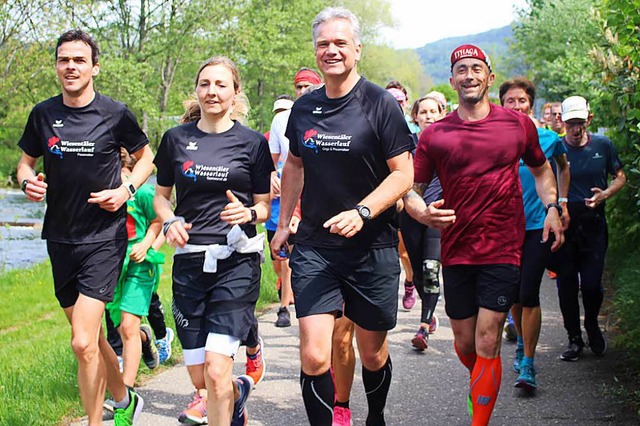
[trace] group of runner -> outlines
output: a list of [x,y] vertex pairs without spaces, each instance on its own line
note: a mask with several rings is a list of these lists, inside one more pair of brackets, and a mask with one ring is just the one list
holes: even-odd
[[[584,349],[579,320],[578,290],[582,291],[589,348],[602,356],[607,345],[596,319],[602,302],[601,276],[607,242],[604,201],[622,188],[626,179],[613,145],[607,138],[586,133],[592,117],[587,101],[578,95],[564,100],[557,118],[566,128],[566,137],[537,127],[531,113],[536,90],[527,79],[510,79],[500,87],[501,108],[488,100],[495,79],[489,57],[478,46],[461,45],[451,53],[451,84],[459,97],[459,109],[445,116],[446,100],[435,92],[415,101],[408,121],[402,111],[402,88],[376,86],[357,73],[362,50],[359,19],[345,8],[327,8],[314,17],[312,32],[316,63],[325,84],[291,103],[280,102],[288,117],[270,136],[288,141],[277,146],[241,123],[246,104],[237,66],[226,57],[212,57],[201,66],[195,78],[195,101],[191,102],[182,124],[165,132],[155,158],[131,112],[122,104],[96,92],[92,82],[100,70],[98,46],[89,35],[77,29],[61,35],[56,48],[56,71],[63,93],[35,106],[19,143],[23,153],[16,173],[29,200],[48,201],[43,230],[52,264],[55,293],[71,325],[71,344],[77,359],[80,395],[91,426],[101,424],[105,387],[112,393],[115,425],[135,425],[144,400],[132,388],[142,348],[153,339],[147,329],[140,332],[140,318],[147,314],[157,282],[158,247],[164,237],[174,250],[172,310],[185,361],[196,393],[179,420],[191,424],[246,425],[246,399],[264,375],[263,343],[258,334],[255,306],[258,298],[264,237],[255,227],[270,217],[273,193],[279,194],[279,218],[269,242],[273,259],[281,262],[281,281],[288,286],[288,266],[300,332],[301,390],[310,425],[350,424],[349,396],[356,361],[351,337],[355,334],[368,406],[366,425],[385,425],[384,411],[393,371],[386,333],[396,326],[399,276],[398,233],[399,212],[412,275],[404,290],[415,287],[423,302],[420,326],[411,343],[419,350],[428,348],[428,333],[438,325],[433,314],[440,290],[439,275],[444,277],[445,308],[454,334],[454,350],[469,373],[469,407],[473,425],[488,425],[501,383],[501,333],[510,308],[519,331],[514,368],[519,374],[516,387],[536,388],[533,359],[540,328],[539,286],[549,256],[558,274],[558,292],[570,344],[560,358],[576,361]],[[124,339],[124,377],[102,331],[101,319],[108,302],[111,316]],[[141,187],[156,164],[158,174],[152,208],[144,204]],[[232,378],[233,359],[242,344],[247,346],[247,374]],[[283,286],[278,322],[286,327],[291,297]],[[295,83],[319,84],[320,75],[301,69]],[[121,168],[121,148],[137,160],[132,167]],[[133,203],[139,199],[146,219],[138,224]],[[123,269],[134,279],[119,281],[125,260],[141,266]],[[35,172],[38,157],[44,157],[44,174]],[[418,126],[420,136],[413,136],[407,122]]]

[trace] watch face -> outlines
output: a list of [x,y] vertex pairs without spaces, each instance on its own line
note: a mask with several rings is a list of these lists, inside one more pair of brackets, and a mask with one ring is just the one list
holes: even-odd
[[359,206],[358,211],[360,215],[363,219],[370,219],[371,217],[371,212],[369,208],[365,206]]

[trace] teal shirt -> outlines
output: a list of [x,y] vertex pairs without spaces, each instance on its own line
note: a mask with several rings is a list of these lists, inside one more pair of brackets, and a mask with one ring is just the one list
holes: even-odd
[[[527,231],[532,230],[542,229],[546,215],[546,207],[539,198],[536,191],[535,180],[533,176],[526,165],[520,160],[519,172],[523,193],[523,200]],[[539,144],[547,159],[550,160],[554,157],[568,153],[559,136],[553,131],[542,128],[538,128]]]

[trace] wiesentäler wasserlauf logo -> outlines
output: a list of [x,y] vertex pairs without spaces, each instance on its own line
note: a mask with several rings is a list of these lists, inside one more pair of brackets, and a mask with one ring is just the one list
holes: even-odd
[[318,133],[318,131],[313,129],[309,129],[304,133],[302,141],[303,146],[307,147],[308,148],[313,149],[316,154],[318,153],[318,148],[314,139],[315,135],[316,137]]
[[49,138],[47,143],[48,147],[48,151],[54,155],[59,156],[62,160],[63,156],[63,153],[59,144],[60,140],[57,136],[53,136]]
[[315,107],[315,109],[311,112],[314,114],[322,114],[322,107]]
[[593,155],[592,159],[593,158],[594,159],[598,159],[603,158],[603,156],[597,152]]
[[198,150],[197,142],[195,141],[189,141],[187,146],[186,149],[187,150],[194,150],[192,151]]
[[53,124],[52,123],[52,127],[56,128],[60,128],[64,127],[63,120],[55,120]]
[[182,164],[182,174],[186,177],[193,179],[194,183],[197,179],[197,177],[195,171],[193,167],[194,166],[194,162],[190,160],[187,161]]

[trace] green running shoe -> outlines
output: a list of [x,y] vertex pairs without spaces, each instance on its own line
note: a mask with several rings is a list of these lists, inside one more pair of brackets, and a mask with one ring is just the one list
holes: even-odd
[[141,396],[132,390],[128,389],[130,400],[128,407],[122,408],[115,408],[114,415],[114,426],[131,426],[135,425],[144,405],[144,401]]

